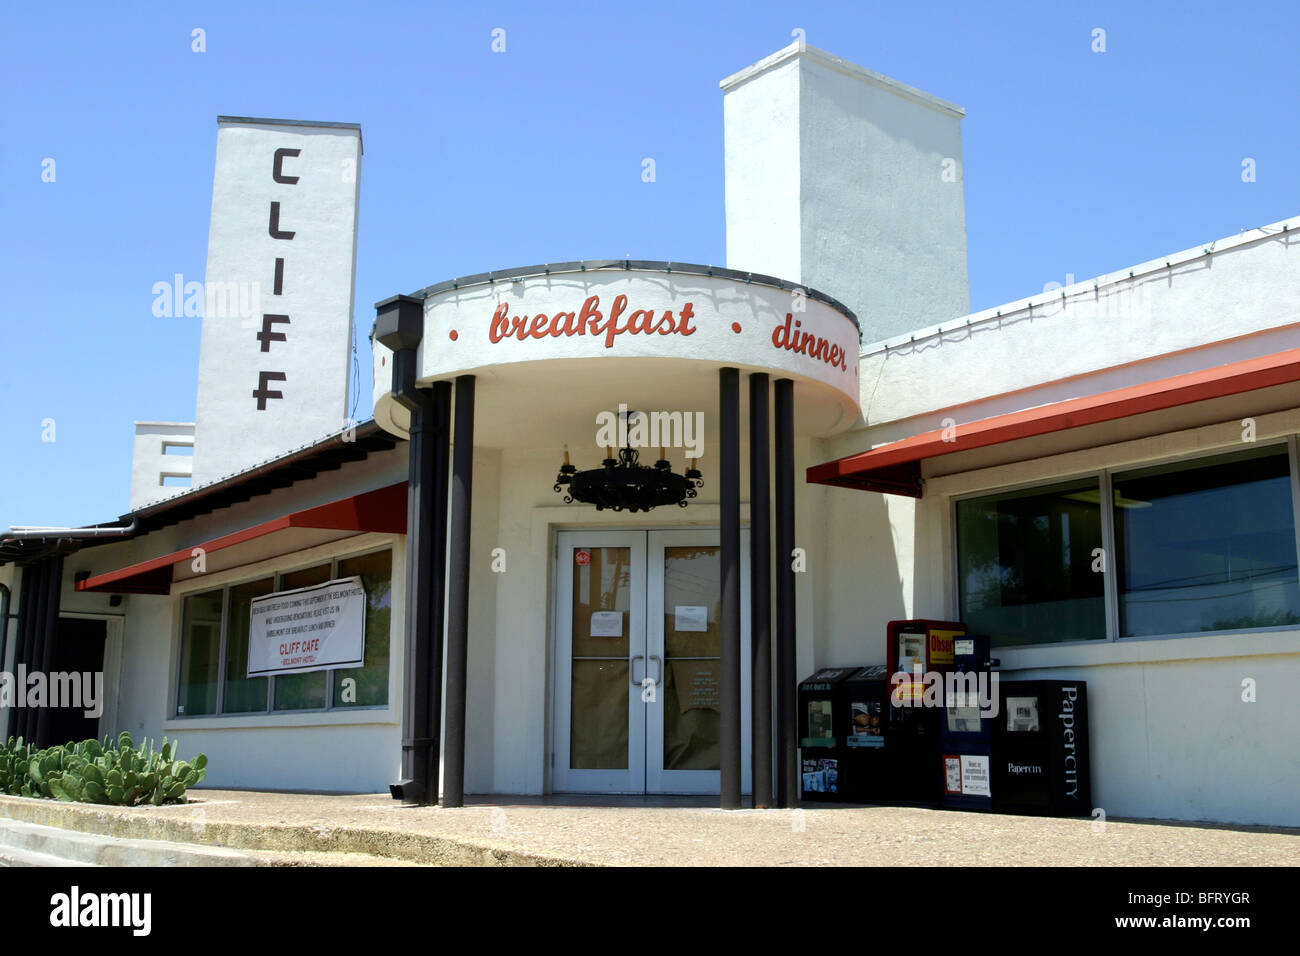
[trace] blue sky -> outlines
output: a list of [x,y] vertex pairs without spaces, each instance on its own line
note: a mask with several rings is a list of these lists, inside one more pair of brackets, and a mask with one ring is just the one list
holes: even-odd
[[[1300,5],[1293,2],[1197,3],[669,3],[433,3],[6,4],[0,29],[0,275],[9,305],[1,318],[0,530],[12,524],[81,524],[112,519],[127,509],[133,420],[193,420],[200,319],[153,317],[151,286],[176,274],[203,279],[218,114],[360,122],[365,142],[356,298],[364,418],[369,408],[368,332],[376,300],[454,276],[539,262],[620,256],[717,263],[724,262],[722,77],[788,44],[796,27],[816,46],[965,106],[963,144],[972,310],[1029,295],[1072,274],[1081,279],[1300,213]],[[657,182],[641,182],[641,159],[655,157]],[[191,52],[191,30],[206,30],[206,53]],[[506,30],[506,53],[491,52],[492,29]],[[56,159],[56,182],[41,182],[44,158]],[[1242,182],[1242,160],[1256,160],[1256,182]],[[1091,51],[1096,28],[1106,30],[1106,52]],[[55,442],[41,441],[44,419],[55,420]]]

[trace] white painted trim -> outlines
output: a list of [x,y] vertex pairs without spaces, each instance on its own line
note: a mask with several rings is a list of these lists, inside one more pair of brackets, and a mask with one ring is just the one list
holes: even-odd
[[789,61],[802,57],[944,114],[959,119],[965,116],[964,108],[919,89],[809,45],[803,41],[797,41],[724,78],[718,85],[725,92],[730,92],[737,87]]

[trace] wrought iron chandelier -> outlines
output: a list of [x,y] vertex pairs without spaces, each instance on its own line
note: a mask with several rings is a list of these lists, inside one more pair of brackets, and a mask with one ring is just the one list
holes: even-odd
[[675,474],[660,447],[660,457],[653,467],[639,464],[639,453],[630,443],[620,449],[616,460],[611,446],[601,468],[579,471],[570,463],[567,448],[553,490],[558,493],[563,492],[566,504],[575,501],[594,505],[598,512],[608,508],[614,511],[647,512],[657,506],[674,504],[686,508],[689,499],[697,497],[697,489],[703,485],[701,472],[690,461],[684,475]]

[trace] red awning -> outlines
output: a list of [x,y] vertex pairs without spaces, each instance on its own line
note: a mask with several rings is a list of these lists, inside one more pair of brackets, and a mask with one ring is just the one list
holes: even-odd
[[1213,399],[1300,381],[1300,348],[1265,356],[968,423],[957,426],[957,440],[944,440],[944,429],[931,431],[806,469],[806,481],[920,498],[921,494],[920,463],[926,459]]
[[208,553],[250,541],[265,535],[290,528],[330,529],[364,532],[406,533],[407,483],[400,483],[285,515],[252,527],[187,547],[181,550],[76,582],[76,591],[98,591],[116,593],[169,594],[174,564],[192,560],[194,548],[199,548]]

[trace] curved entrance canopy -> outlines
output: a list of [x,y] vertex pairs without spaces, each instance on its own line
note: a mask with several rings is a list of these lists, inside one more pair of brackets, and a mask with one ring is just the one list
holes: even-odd
[[[539,266],[467,277],[432,286],[414,295],[424,300],[424,320],[416,376],[419,387],[465,374],[477,377],[476,445],[491,447],[546,445],[591,429],[592,413],[626,404],[627,408],[705,410],[707,440],[716,440],[717,368],[724,366],[791,379],[795,384],[796,432],[822,437],[851,426],[859,415],[859,330],[853,312],[827,296],[779,279],[712,267],[674,263],[619,260]],[[410,414],[391,397],[392,352],[376,341],[374,345],[374,420],[387,431],[405,438]]]

